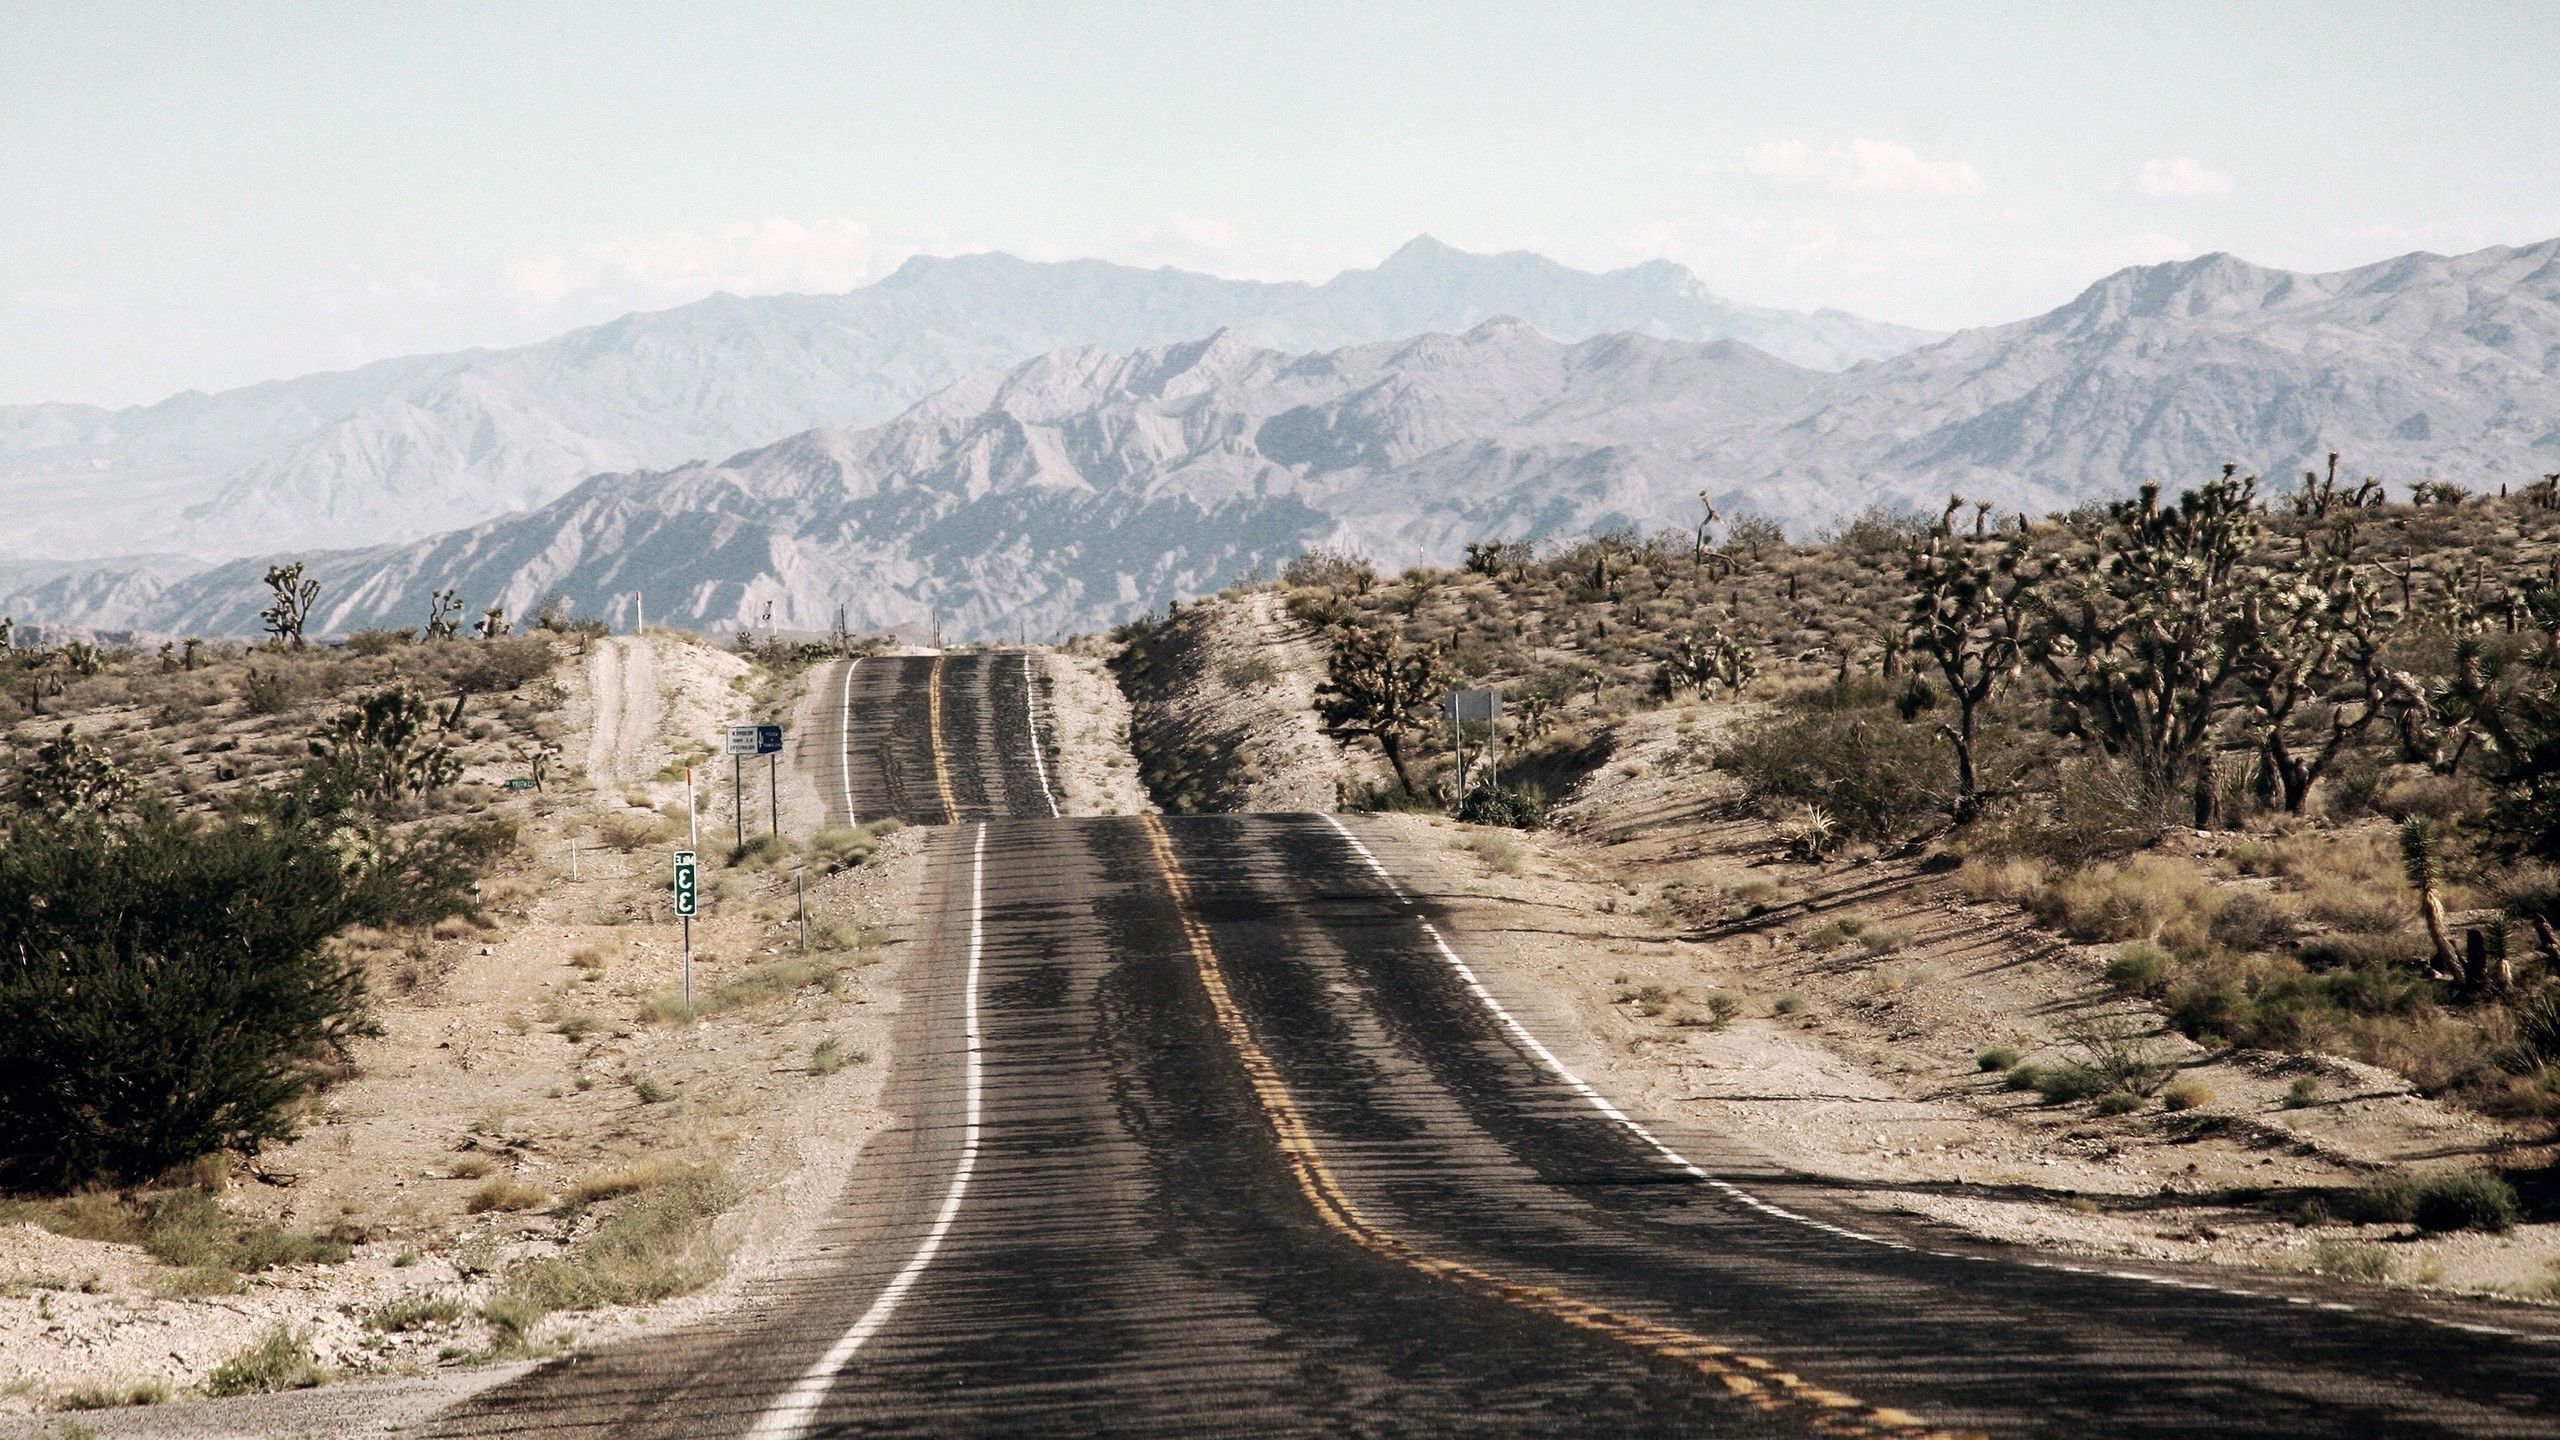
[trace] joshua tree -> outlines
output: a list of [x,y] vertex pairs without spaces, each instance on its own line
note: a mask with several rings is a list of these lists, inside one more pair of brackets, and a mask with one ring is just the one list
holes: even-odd
[[290,566],[270,566],[264,580],[276,597],[270,607],[262,612],[260,617],[277,644],[300,650],[304,644],[304,629],[310,608],[321,588],[319,580],[304,580],[304,563],[298,561]]
[[2198,825],[2213,821],[2207,755],[2219,709],[2240,663],[2238,593],[2248,580],[2243,564],[2259,534],[2253,479],[2236,479],[2227,465],[2222,477],[2162,507],[2157,485],[2144,485],[2137,499],[2111,505],[2104,522],[2088,529],[2088,547],[2061,573],[2030,591],[2025,654],[2049,676],[2059,725],[2175,788],[2196,782]]
[[491,604],[474,627],[475,633],[485,641],[506,636],[510,629],[503,607],[498,604]]
[[2279,794],[2286,813],[2302,814],[2312,789],[2346,749],[2364,735],[2394,697],[2415,697],[2415,684],[2387,669],[2381,651],[2391,620],[2367,577],[2325,556],[2299,574],[2266,574],[2242,600],[2242,623],[2234,639],[2238,662],[2233,673],[2247,720],[2258,739],[2264,793]]
[[1364,625],[1346,627],[1337,637],[1327,680],[1317,689],[1317,705],[1328,726],[1337,733],[1369,735],[1377,741],[1405,791],[1412,794],[1414,787],[1401,753],[1402,738],[1413,726],[1429,721],[1440,682],[1440,658],[1437,650],[1407,650],[1395,634],[1382,634]]
[[429,615],[420,635],[421,643],[456,637],[460,629],[458,618],[462,605],[457,592],[449,587],[434,591],[431,597]]
[[37,747],[32,760],[21,769],[9,797],[20,809],[57,814],[105,814],[117,808],[133,788],[133,774],[66,724],[58,737]]
[[[1975,749],[1980,713],[2021,668],[2025,655],[2026,597],[2034,578],[2026,562],[2029,542],[2023,534],[1996,542],[1982,538],[1987,508],[1977,507],[1974,540],[1957,537],[1953,522],[1964,502],[1953,496],[1934,531],[1913,546],[1905,575],[1912,591],[1908,643],[1915,656],[1933,662],[1957,709],[1954,724],[1940,723],[1937,730],[1954,748],[1957,764],[1956,821],[1969,822],[1978,811],[1980,790]],[[1895,646],[1887,644],[1888,679],[1894,666]]]
[[404,684],[377,691],[343,711],[311,740],[312,753],[342,766],[357,790],[392,800],[454,782],[461,774],[461,760],[433,736],[434,711],[428,701]]

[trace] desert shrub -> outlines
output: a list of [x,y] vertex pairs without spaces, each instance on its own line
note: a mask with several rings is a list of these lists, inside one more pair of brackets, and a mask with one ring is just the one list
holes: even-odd
[[2163,1087],[2160,1092],[2160,1108],[2164,1110],[2192,1110],[2201,1105],[2213,1104],[2213,1087],[2200,1080],[2180,1080],[2174,1084]]
[[2326,1238],[2315,1244],[2308,1267],[2319,1274],[2371,1281],[2388,1280],[2392,1266],[2388,1253],[2379,1246]]
[[2321,1089],[2317,1078],[2305,1075],[2297,1077],[2290,1082],[2282,1103],[2283,1108],[2290,1109],[2305,1108],[2319,1102]]
[[2334,1208],[2341,1218],[2360,1224],[2374,1223],[2383,1224],[2407,1223],[2415,1217],[2420,1183],[2411,1176],[2393,1174],[2378,1177],[2345,1193]]
[[412,1295],[388,1302],[376,1308],[366,1319],[367,1328],[386,1333],[404,1333],[455,1323],[465,1314],[465,1307],[459,1300],[448,1296],[420,1296]]
[[2228,950],[2247,952],[2266,950],[2290,938],[2293,928],[2291,917],[2282,909],[2256,893],[2229,894],[2207,920],[2206,933],[2211,942]]
[[1949,749],[1923,729],[1903,724],[1888,706],[1862,704],[1852,685],[1827,689],[1753,724],[1718,754],[1716,763],[1735,774],[1764,813],[1776,813],[1789,806],[1812,807],[1826,815],[1843,841],[1883,842],[1910,837],[1941,823],[1951,814],[1954,776]]
[[2173,786],[2135,764],[2105,756],[2093,756],[2065,762],[2053,774],[2050,805],[2031,841],[2040,852],[2068,863],[2136,852],[2154,843],[2181,817],[2184,800]]
[[846,1044],[840,1036],[826,1036],[813,1046],[808,1066],[809,1073],[819,1076],[832,1075],[848,1066],[866,1063],[870,1060],[869,1052]]
[[2136,1103],[2159,1090],[2170,1074],[2170,1066],[2162,1059],[2146,1034],[2132,1022],[2093,1020],[2074,1025],[2069,1033],[2079,1052],[2059,1064],[2037,1068],[2030,1084],[2047,1103],[2065,1103],[2120,1094],[2133,1097]]
[[1459,804],[1457,818],[1462,822],[1528,830],[1543,829],[1548,820],[1541,798],[1520,788],[1479,785],[1469,791]]
[[293,708],[306,694],[306,688],[298,672],[279,666],[262,670],[251,664],[242,677],[240,695],[244,709],[251,715],[266,716],[283,713]]
[[478,693],[511,691],[549,675],[555,662],[550,638],[543,634],[499,638],[461,647],[469,657],[453,679],[459,688]]
[[2020,1060],[2020,1054],[2015,1048],[2006,1046],[1996,1046],[1983,1049],[1976,1056],[1977,1069],[1983,1073],[2005,1071],[2017,1066]]
[[373,628],[356,630],[345,637],[344,648],[349,654],[361,657],[374,657],[397,652],[406,648],[412,643],[411,633],[405,629],[390,629]]
[[315,1363],[302,1333],[281,1324],[267,1332],[259,1341],[216,1367],[204,1383],[205,1394],[219,1398],[313,1387],[326,1378]]
[[196,822],[156,808],[121,824],[36,815],[19,818],[0,857],[0,1017],[0,1169],[23,1183],[65,1188],[96,1180],[144,1181],[214,1151],[248,1150],[293,1133],[294,1110],[326,1065],[345,1063],[349,1042],[369,1030],[363,969],[327,942],[352,924],[420,923],[464,908],[469,870],[442,837],[404,842],[375,836],[349,816],[319,817],[282,801],[264,813]]
[[2031,900],[2029,908],[2042,920],[2082,943],[2159,938],[2175,944],[2180,937],[2200,941],[2210,913],[2219,907],[2219,900],[2193,865],[2167,856],[2144,855],[2119,863],[2100,863],[2053,877]]
[[2410,1217],[2423,1231],[2444,1232],[2471,1229],[2502,1233],[2514,1227],[2522,1216],[2517,1194],[2506,1180],[2492,1172],[2475,1170],[2428,1176],[2418,1182]]
[[716,1279],[726,1265],[726,1252],[712,1232],[711,1222],[734,1196],[727,1180],[716,1169],[690,1169],[623,1199],[586,1240],[566,1255],[523,1261],[508,1269],[501,1297],[525,1303],[537,1312],[656,1301],[696,1290]]
[[2144,1097],[2127,1090],[2110,1090],[2098,1096],[2092,1106],[2096,1113],[2103,1116],[2116,1116],[2131,1113],[2144,1105]]
[[526,1184],[511,1177],[501,1176],[490,1179],[466,1199],[465,1208],[467,1213],[478,1214],[496,1211],[510,1212],[537,1209],[549,1200],[549,1194],[539,1187]]
[[2159,994],[2165,987],[2175,962],[2168,952],[2148,942],[2136,942],[2121,947],[2105,971],[2107,982],[2114,988],[2126,994],[2151,996]]

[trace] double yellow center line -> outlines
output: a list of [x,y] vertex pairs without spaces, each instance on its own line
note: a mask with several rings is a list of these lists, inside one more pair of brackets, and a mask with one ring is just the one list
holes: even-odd
[[1207,930],[1194,913],[1190,886],[1158,817],[1140,817],[1152,854],[1176,907],[1177,918],[1223,1036],[1238,1056],[1295,1181],[1324,1224],[1366,1250],[1396,1260],[1412,1269],[1685,1365],[1717,1383],[1734,1399],[1765,1411],[1793,1413],[1818,1432],[1831,1435],[1954,1440],[1953,1433],[1933,1430],[1917,1417],[1813,1384],[1760,1357],[1747,1355],[1693,1333],[1569,1297],[1554,1288],[1512,1281],[1473,1265],[1430,1254],[1370,1222],[1350,1199],[1319,1152],[1310,1131],[1272,1061],[1255,1040],[1233,996]]
[[936,654],[929,671],[928,688],[929,740],[939,800],[944,811],[944,824],[958,824],[957,809],[942,737],[942,684],[944,657]]

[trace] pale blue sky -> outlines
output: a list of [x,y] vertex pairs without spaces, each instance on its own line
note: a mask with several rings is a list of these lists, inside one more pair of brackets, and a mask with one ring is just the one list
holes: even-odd
[[1427,231],[1463,248],[1531,248],[1591,269],[1667,254],[1731,298],[1950,327],[2011,319],[2055,305],[2114,267],[2220,249],[2289,268],[2337,268],[2417,248],[2451,251],[2560,235],[2560,148],[2550,141],[2560,5],[1323,5],[300,5],[0,4],[0,399],[134,402],[426,349],[513,343],[714,290],[848,289],[918,250],[989,249],[1319,279]]

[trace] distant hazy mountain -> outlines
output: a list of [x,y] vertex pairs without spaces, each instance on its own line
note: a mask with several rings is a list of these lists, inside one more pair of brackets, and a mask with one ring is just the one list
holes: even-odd
[[[715,626],[760,619],[817,628],[842,604],[859,626],[940,618],[953,633],[1050,632],[1102,624],[1279,564],[1309,544],[1345,545],[1387,564],[1453,560],[1466,539],[1568,536],[1602,524],[1686,524],[1702,488],[1729,514],[1750,509],[1802,533],[1872,503],[1931,510],[1952,490],[2038,513],[2158,480],[2174,489],[2238,462],[2280,487],[2330,449],[2399,486],[2434,476],[2488,490],[2560,469],[2560,242],[2453,257],[2417,256],[2332,275],[2288,275],[2221,256],[2119,272],[2054,312],[1836,374],[1797,367],[1733,341],[1699,344],[1623,333],[1564,345],[1512,320],[1395,343],[1289,355],[1234,334],[1127,355],[1073,349],[957,383],[882,427],[815,431],[720,462],[597,477],[549,505],[422,541],[315,557],[328,627],[414,622],[438,584],[521,611],[548,593],[624,623],[644,590],[651,618]],[[249,561],[178,581],[148,574],[53,580],[51,598],[0,599],[51,619],[217,630],[253,630],[263,562]]]
[[[419,542],[316,556],[320,623],[332,631],[414,620],[439,585],[524,612],[548,594],[628,624],[644,590],[651,619],[709,625],[762,618],[767,601],[782,627],[823,628],[841,604],[858,627],[940,619],[957,634],[1095,626],[1332,542],[1395,558],[1437,552],[1487,533],[1550,533],[1663,515],[1661,499],[1689,479],[1674,451],[1801,404],[1823,377],[1734,342],[1695,344],[1622,334],[1565,346],[1515,321],[1493,321],[1465,333],[1298,356],[1254,346],[1234,333],[1123,357],[1092,349],[1064,351],[961,384],[871,431],[816,431],[716,464],[594,478],[546,507]],[[157,629],[252,630],[263,561],[241,561],[174,584],[145,609]]]
[[1622,331],[1693,340],[1738,338],[1802,364],[1832,369],[1905,350],[1935,335],[1826,310],[1810,315],[1731,304],[1667,261],[1594,276],[1530,254],[1473,255],[1421,238],[1373,269],[1349,271],[1322,285],[1261,283],[1087,261],[1041,264],[996,254],[914,259],[883,281],[842,295],[718,296],[664,312],[638,314],[519,349],[425,356],[116,411],[77,405],[0,406],[0,557],[117,555],[164,549],[215,558],[289,547],[362,544],[411,538],[545,502],[597,471],[662,467],[769,443],[807,428],[873,424],[963,377],[1073,345],[1122,351],[1195,339],[1226,327],[1282,349],[1324,349],[1461,329],[1508,314],[1564,340]]
[[2208,477],[2229,461],[2284,485],[2337,449],[2357,474],[2377,474],[2400,486],[2435,476],[2491,491],[2560,468],[2560,239],[2522,248],[2498,247],[2450,258],[2421,253],[2333,274],[2304,274],[2259,267],[2225,254],[2117,272],[2053,312],[2013,324],[1974,330],[1831,381],[1816,406],[1730,459],[1732,476],[1774,512],[1796,513],[1795,495],[1867,493],[1924,506],[1952,489],[2038,510],[2156,480],[2172,486]]

